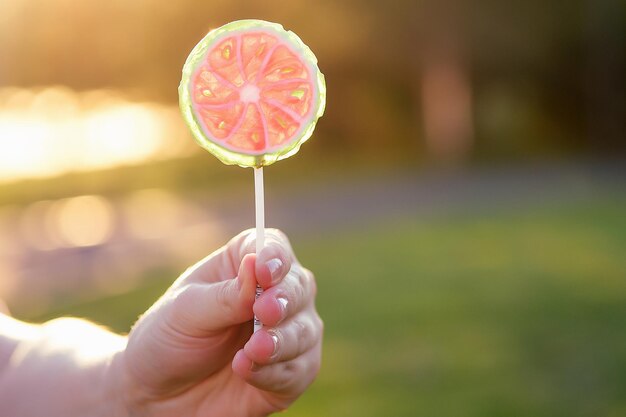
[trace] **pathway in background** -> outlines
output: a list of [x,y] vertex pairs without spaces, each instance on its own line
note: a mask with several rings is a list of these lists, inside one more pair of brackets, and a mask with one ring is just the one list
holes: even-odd
[[[618,204],[626,202],[626,164],[614,162],[597,164],[545,165],[506,167],[448,172],[422,171],[399,171],[357,181],[340,178],[331,183],[312,182],[291,186],[274,186],[268,175],[267,198],[268,227],[280,227],[295,239],[304,239],[308,236],[345,231],[381,222],[413,216],[427,218],[473,211],[492,211],[515,209],[566,201],[589,201],[599,197],[615,196]],[[230,198],[226,196],[218,200],[206,195],[201,201],[192,198],[182,200],[190,209],[178,227],[157,238],[137,239],[121,232],[106,244],[84,248],[65,248],[48,251],[29,251],[14,254],[3,261],[13,263],[15,275],[11,292],[4,295],[12,305],[19,303],[17,310],[33,312],[44,310],[54,299],[123,291],[138,285],[147,271],[163,268],[175,271],[200,258],[220,245],[230,236],[253,225],[253,198]]]
[[[553,202],[586,200],[601,196],[612,195],[626,197],[626,162],[549,166],[545,165],[492,168],[450,172],[432,171],[408,171],[391,173],[357,182],[337,180],[333,183],[304,185],[298,188],[273,190],[270,183],[268,187],[267,201],[268,225],[281,227],[291,234],[305,234],[340,230],[344,228],[365,226],[371,223],[406,216],[435,216],[461,213],[470,210],[493,210],[519,208]],[[214,208],[219,218],[225,220],[231,232],[238,230],[242,224],[251,225],[252,216],[248,202],[239,202]]]

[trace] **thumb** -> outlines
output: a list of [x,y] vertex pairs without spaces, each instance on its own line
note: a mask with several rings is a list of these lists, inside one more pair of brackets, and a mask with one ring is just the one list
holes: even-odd
[[171,307],[172,327],[186,335],[200,337],[221,329],[246,322],[253,318],[253,306],[255,299],[255,290],[256,284],[255,269],[256,255],[250,254],[242,258],[237,277],[212,283],[191,283],[182,287],[176,295]]

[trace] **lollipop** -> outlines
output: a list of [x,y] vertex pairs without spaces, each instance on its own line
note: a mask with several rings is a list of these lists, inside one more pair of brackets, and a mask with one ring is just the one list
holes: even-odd
[[[254,168],[257,236],[256,249],[258,253],[264,244],[264,224],[263,167],[295,154],[306,140],[311,137],[317,120],[324,112],[326,95],[324,77],[317,67],[317,59],[310,49],[292,31],[285,31],[281,25],[260,20],[239,20],[210,31],[194,48],[185,62],[179,92],[181,112],[196,141],[225,164]],[[261,326],[255,317],[255,332]],[[261,291],[257,286],[257,297]]]

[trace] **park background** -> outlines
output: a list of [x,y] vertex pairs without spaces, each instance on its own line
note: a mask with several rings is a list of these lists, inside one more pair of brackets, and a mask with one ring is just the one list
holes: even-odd
[[186,266],[223,244],[231,235],[254,225],[252,171],[224,165],[195,145],[177,109],[177,87],[185,57],[207,30],[236,19],[258,18],[279,22],[296,33],[315,51],[328,85],[327,109],[310,142],[295,156],[266,169],[267,224],[287,231],[303,264],[315,272],[319,285],[318,308],[326,324],[323,367],[317,381],[286,416],[621,416],[626,414],[626,95],[626,6],[622,0],[525,1],[465,0],[172,1],[2,0],[0,4],[0,295],[16,317],[37,322],[61,315],[83,316],[123,333],[160,295]]

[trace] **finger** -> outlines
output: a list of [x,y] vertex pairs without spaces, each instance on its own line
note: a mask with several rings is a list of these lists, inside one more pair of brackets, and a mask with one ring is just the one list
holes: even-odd
[[258,255],[256,269],[257,280],[264,289],[279,283],[286,275],[290,271],[292,263],[297,262],[296,258],[290,243],[286,235],[278,229],[266,229],[266,237],[263,248]]
[[171,326],[186,335],[193,336],[202,336],[212,331],[225,328],[236,324],[240,324],[252,319],[252,306],[254,302],[256,282],[254,274],[256,255],[247,255],[242,261],[236,278],[213,283],[194,283],[183,286],[173,294],[174,299],[170,304],[170,310]]
[[308,270],[302,267],[298,264],[294,264],[289,272],[283,280],[278,284],[264,291],[254,304],[254,312],[259,320],[266,326],[274,327],[275,326],[289,317],[300,311],[314,300],[316,293],[316,286],[313,274]]
[[187,269],[176,281],[175,286],[183,286],[190,283],[199,282],[217,282],[231,278],[236,275],[242,260],[245,255],[249,253],[254,253],[253,248],[247,251],[242,251],[239,249],[247,246],[247,240],[252,230],[247,230],[240,233],[223,246]]
[[[256,239],[256,233],[254,229],[249,229],[240,233],[219,249],[189,268],[177,281],[177,285],[192,282],[216,282],[230,278],[236,274],[241,261],[245,255],[255,253]],[[289,269],[291,264],[296,259],[286,235],[277,229],[266,229],[265,248],[260,253],[259,268],[262,275],[262,283],[270,283],[272,274],[268,271],[270,266],[278,271],[276,280],[280,280]],[[278,268],[276,262],[269,266],[264,264],[277,257],[283,265]]]
[[244,347],[244,351],[247,357],[251,359],[255,363],[264,365],[293,359],[303,354],[317,344],[321,340],[323,331],[323,323],[321,319],[314,309],[310,311],[301,312],[291,319],[274,328],[264,328],[254,333]]
[[289,248],[285,243],[276,241],[269,241],[261,251],[257,257],[256,268],[256,274],[257,282],[265,289],[278,284],[287,274],[290,271],[294,257]]
[[321,343],[319,343],[304,354],[290,361],[286,361],[264,366],[260,366],[247,357],[243,349],[238,352],[233,359],[232,366],[233,371],[241,377],[248,383],[260,389],[280,394],[297,395],[303,392],[313,381],[319,372],[321,361]]

